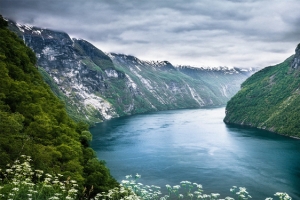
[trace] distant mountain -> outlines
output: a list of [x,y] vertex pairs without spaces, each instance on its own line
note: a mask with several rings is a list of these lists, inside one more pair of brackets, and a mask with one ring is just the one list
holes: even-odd
[[135,90],[140,92],[145,99],[150,99],[151,104],[154,105],[156,110],[183,108],[196,108],[204,106],[209,106],[224,105],[237,91],[240,87],[241,82],[253,73],[251,70],[229,69],[225,67],[212,69],[195,68],[184,66],[175,67],[169,61],[142,61],[135,57],[121,54],[110,53],[109,55],[116,67],[117,68],[125,72],[128,77],[138,86]]
[[186,66],[180,66],[176,67],[167,61],[143,61],[133,56],[112,53],[106,54],[85,40],[77,39],[71,39],[67,33],[18,24],[9,20],[9,26],[35,53],[38,59],[37,65],[45,80],[51,87],[54,93],[62,100],[66,103],[68,112],[73,119],[78,120],[85,120],[91,122],[97,122],[115,117],[151,111],[185,108],[199,108],[205,106],[214,106],[225,105],[228,100],[238,91],[242,82],[253,73],[252,69],[248,70],[234,68],[230,69],[224,67],[212,69],[194,68]]
[[268,67],[261,70],[254,74],[243,83],[241,89],[228,103],[226,109],[226,116],[224,120],[227,123],[240,124],[265,129],[285,135],[300,137],[300,81],[300,43],[296,49],[296,54],[290,57],[283,62],[277,65]]

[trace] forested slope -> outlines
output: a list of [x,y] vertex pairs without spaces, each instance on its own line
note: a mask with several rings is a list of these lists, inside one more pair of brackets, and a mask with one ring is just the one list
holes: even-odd
[[[64,105],[52,92],[49,87],[43,80],[35,65],[36,61],[35,54],[13,33],[6,28],[7,23],[0,15],[0,139],[0,168],[4,169],[6,164],[11,163],[21,155],[24,154],[32,157],[34,168],[43,170],[49,173],[59,173],[71,178],[77,180],[81,188],[86,187],[89,189],[93,186],[94,192],[98,192],[106,190],[117,185],[117,183],[111,176],[109,171],[101,161],[97,160],[95,153],[89,146],[91,135],[88,130],[88,126],[83,123],[76,123],[68,116]],[[0,178],[4,175],[0,173]]]
[[299,88],[300,84],[300,71],[299,67],[300,55],[300,45],[298,45],[295,55],[285,60],[284,62],[274,66],[267,67],[254,74],[243,83],[240,91],[227,103],[226,110],[226,116],[224,120],[227,123],[231,123],[251,126],[269,130],[280,134],[300,137],[300,92]]

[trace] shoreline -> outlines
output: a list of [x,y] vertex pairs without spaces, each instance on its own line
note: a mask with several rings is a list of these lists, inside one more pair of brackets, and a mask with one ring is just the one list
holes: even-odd
[[236,123],[226,122],[223,120],[224,123],[228,125],[237,125],[243,127],[243,126],[245,127],[254,128],[262,130],[265,130],[270,132],[276,134],[288,137],[295,139],[300,140],[300,137],[295,136],[291,135],[286,135],[275,132],[268,129],[261,128],[249,125],[241,124]]
[[289,137],[300,140],[300,137],[293,136],[289,136]]

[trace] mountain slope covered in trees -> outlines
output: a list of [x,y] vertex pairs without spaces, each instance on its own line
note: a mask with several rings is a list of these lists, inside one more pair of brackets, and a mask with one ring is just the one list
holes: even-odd
[[[95,153],[89,146],[91,135],[86,124],[82,123],[75,123],[68,115],[63,103],[54,95],[49,87],[44,81],[35,65],[36,59],[34,52],[24,44],[24,42],[13,33],[6,28],[7,23],[0,15],[0,139],[0,168],[4,169],[6,164],[12,164],[14,160],[24,154],[32,157],[32,161],[34,169],[41,169],[48,173],[59,173],[74,180],[78,181],[80,187],[94,188],[94,192],[99,192],[104,191],[117,185],[117,183],[111,176],[104,164],[97,159]],[[4,177],[0,170],[0,178]]]
[[296,54],[290,57],[278,65],[267,67],[254,74],[243,83],[240,91],[227,103],[226,110],[226,116],[224,120],[227,123],[240,124],[269,130],[284,135],[300,137],[300,87],[300,43],[296,49]]

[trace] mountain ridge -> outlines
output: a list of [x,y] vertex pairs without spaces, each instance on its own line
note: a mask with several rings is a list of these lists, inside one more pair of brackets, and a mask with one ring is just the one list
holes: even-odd
[[80,39],[71,39],[68,33],[19,24],[8,20],[10,29],[16,33],[35,53],[37,57],[37,62],[40,71],[43,75],[45,80],[60,99],[65,102],[68,112],[72,118],[78,121],[83,120],[90,122],[98,122],[116,117],[152,111],[183,108],[199,108],[205,106],[214,106],[225,105],[229,98],[235,94],[238,90],[242,81],[251,75],[253,71],[240,70],[236,68],[229,69],[225,67],[217,69],[196,69],[186,66],[177,67],[166,61],[143,61],[133,56],[121,54],[111,53],[106,54],[102,51],[87,41]]

